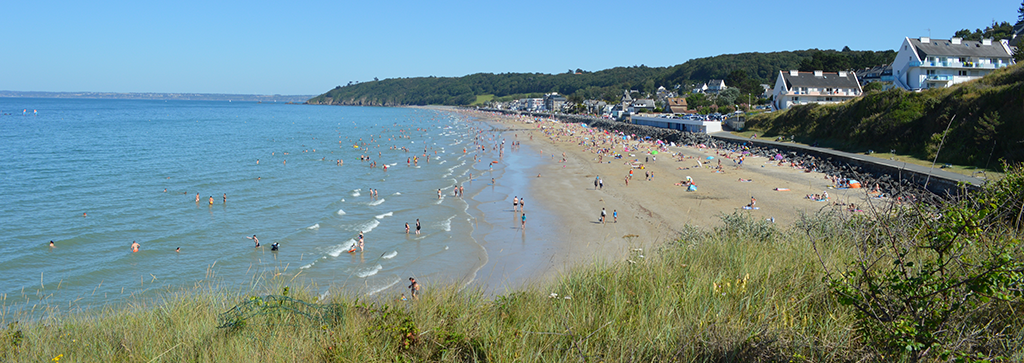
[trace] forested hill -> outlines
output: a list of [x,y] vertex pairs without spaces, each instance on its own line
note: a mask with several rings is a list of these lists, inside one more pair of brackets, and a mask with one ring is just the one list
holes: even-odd
[[390,79],[340,86],[309,100],[310,104],[363,105],[380,106],[421,105],[468,105],[477,100],[477,96],[491,95],[498,97],[556,92],[577,99],[603,99],[609,101],[618,101],[624,90],[629,89],[653,93],[660,85],[672,90],[678,85],[684,90],[712,79],[724,79],[727,85],[740,88],[741,93],[761,94],[760,84],[772,84],[779,71],[792,69],[833,71],[865,68],[891,62],[895,56],[895,51],[853,51],[845,47],[843,51],[812,49],[808,50],[765,53],[742,53],[695,59],[670,67],[648,67],[644,66],[620,67],[593,72],[578,70],[560,74],[522,73],[481,73],[458,77],[425,77]]

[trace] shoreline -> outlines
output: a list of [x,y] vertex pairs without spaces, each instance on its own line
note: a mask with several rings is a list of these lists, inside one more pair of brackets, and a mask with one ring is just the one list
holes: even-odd
[[[528,212],[527,230],[518,235],[520,245],[509,252],[508,240],[516,233],[500,233],[495,236],[474,234],[487,253],[487,261],[477,270],[474,279],[466,286],[478,286],[491,293],[507,291],[532,283],[549,283],[573,267],[583,264],[597,264],[641,258],[648,252],[676,239],[687,228],[713,228],[722,224],[722,217],[734,213],[742,213],[785,226],[792,225],[803,214],[813,214],[824,208],[851,203],[861,206],[883,200],[870,198],[867,189],[833,189],[827,176],[818,172],[809,172],[757,156],[744,156],[743,165],[737,162],[743,152],[675,146],[660,148],[661,152],[651,155],[659,147],[652,143],[615,140],[605,131],[549,120],[525,124],[522,118],[483,112],[461,111],[477,122],[494,127],[496,136],[521,142],[522,149],[506,156],[516,155],[536,161],[535,165],[518,173],[529,176],[522,187],[537,207]],[[585,142],[599,137],[609,146],[616,145],[623,158],[598,157],[595,153],[598,148]],[[692,177],[699,189],[691,193],[676,183]],[[828,203],[811,201],[803,196],[830,193]],[[502,222],[503,217],[496,217],[492,225],[508,228],[516,221]],[[607,212],[607,223],[599,223],[601,207]],[[705,161],[710,156],[716,163],[697,166],[697,160]],[[593,183],[599,175],[605,187],[595,189]],[[757,209],[742,209],[755,197]],[[634,174],[627,187],[625,179],[630,168]],[[646,180],[644,172],[654,172],[651,181]],[[644,169],[631,168],[634,159]],[[613,221],[613,212],[619,213],[617,222]],[[503,213],[514,214],[506,205]],[[623,153],[625,144],[631,148]],[[717,171],[718,160],[723,167]]]

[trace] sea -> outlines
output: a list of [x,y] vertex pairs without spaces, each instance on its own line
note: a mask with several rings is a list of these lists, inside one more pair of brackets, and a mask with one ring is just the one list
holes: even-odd
[[[494,163],[499,147],[497,136],[489,137],[483,150],[473,144],[486,128],[460,113],[436,109],[323,106],[220,101],[0,98],[0,287],[0,305],[8,310],[47,307],[63,311],[100,307],[209,283],[228,288],[255,288],[270,278],[316,288],[322,297],[337,292],[369,297],[404,292],[409,276],[467,286],[487,262],[487,251],[473,234],[484,222],[471,197],[493,187],[489,178],[500,177],[506,163]],[[364,250],[350,253],[361,232],[364,237]],[[488,195],[489,202],[503,202],[507,195]],[[454,196],[454,186],[465,187],[465,197]],[[137,253],[130,250],[134,241],[141,245]],[[417,218],[422,226],[419,235],[415,233]]]

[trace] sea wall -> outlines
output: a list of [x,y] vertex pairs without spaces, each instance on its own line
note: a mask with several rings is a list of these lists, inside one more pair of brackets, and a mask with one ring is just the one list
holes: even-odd
[[943,198],[976,188],[983,184],[984,180],[905,163],[894,162],[861,155],[797,144],[754,139],[746,139],[725,133],[713,135],[687,132],[648,126],[638,125],[590,116],[524,112],[501,110],[487,110],[508,114],[557,119],[563,122],[582,123],[591,127],[603,129],[685,145],[704,145],[734,150],[743,148],[752,154],[771,158],[781,154],[787,161],[802,162],[806,165],[813,165],[812,169],[827,174],[861,181],[864,186],[872,188],[877,184],[882,191],[891,196],[911,196],[917,199]]

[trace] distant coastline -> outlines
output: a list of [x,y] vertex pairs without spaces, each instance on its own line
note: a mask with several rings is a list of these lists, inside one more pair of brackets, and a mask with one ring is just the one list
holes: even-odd
[[47,92],[25,91],[0,91],[0,97],[21,98],[67,98],[90,99],[129,99],[152,100],[188,100],[260,102],[285,102],[302,103],[310,99],[314,95],[279,95],[233,94],[187,93],[127,93],[105,92]]

